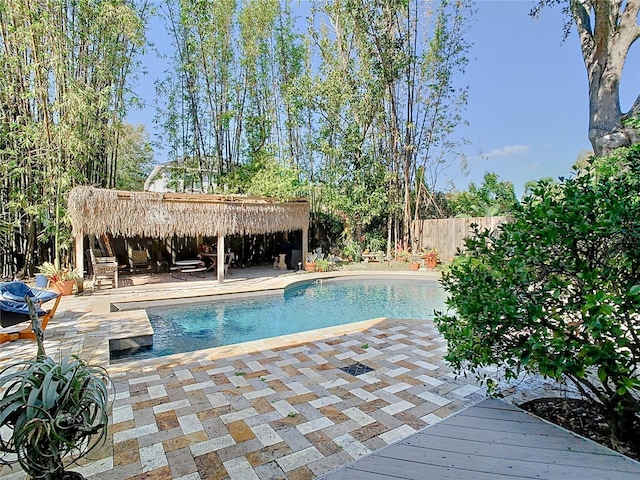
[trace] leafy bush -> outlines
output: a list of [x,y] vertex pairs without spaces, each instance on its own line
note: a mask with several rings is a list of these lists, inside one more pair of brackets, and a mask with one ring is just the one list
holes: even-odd
[[319,258],[315,261],[316,265],[316,271],[319,272],[327,272],[329,268],[330,263],[328,259],[320,258]]
[[[498,365],[508,380],[525,371],[556,379],[572,381],[585,396],[602,403],[608,413],[614,437],[628,438],[640,410],[640,382],[638,371],[640,355],[640,145],[617,152],[607,159],[592,160],[589,167],[574,179],[561,179],[561,183],[539,182],[515,212],[513,222],[502,225],[496,234],[476,228],[465,244],[464,260],[453,262],[441,281],[449,294],[447,304],[453,310],[436,313],[436,323],[450,345],[446,358],[458,369],[469,368],[479,376],[481,367]],[[495,387],[494,379],[485,379],[489,387]]]
[[386,249],[386,240],[383,235],[377,232],[366,233],[366,248],[372,252],[381,251]]
[[360,262],[362,258],[362,250],[359,243],[355,240],[343,240],[342,253],[342,257],[351,261]]

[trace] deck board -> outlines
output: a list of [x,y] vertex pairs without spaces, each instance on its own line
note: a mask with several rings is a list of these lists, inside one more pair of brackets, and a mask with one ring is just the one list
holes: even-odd
[[402,441],[379,450],[349,465],[322,477],[326,480],[371,480],[392,479],[419,480],[490,480],[497,478],[507,480],[580,478],[580,480],[626,480],[640,477],[640,464],[620,454],[549,423],[501,401],[488,399],[423,430],[414,434]]
[[[523,447],[508,445],[501,445],[473,439],[446,439],[428,435],[417,435],[402,443],[406,446],[430,450],[434,452],[441,451],[445,453],[457,453],[495,459],[514,460],[522,460]],[[629,461],[629,465],[624,464],[620,465],[616,456],[595,452],[591,453],[578,451],[572,451],[571,455],[563,455],[559,460],[559,453],[564,453],[567,449],[548,449],[542,442],[535,452],[535,458],[529,460],[539,463],[559,463],[581,467],[593,461],[596,455],[597,468],[623,468],[630,472],[636,472]]]
[[[561,429],[558,436],[548,436],[543,438],[539,435],[532,435],[526,432],[504,431],[490,431],[486,430],[480,433],[476,432],[475,438],[481,438],[483,442],[495,444],[499,446],[504,445],[509,445],[521,447],[535,447],[543,445],[548,449],[553,449],[562,451],[566,450],[568,441],[570,441],[573,449],[578,452],[596,453],[601,452],[597,445],[585,439],[578,438],[574,441],[570,436],[566,436]],[[464,426],[457,426],[443,425],[437,424],[429,434],[444,439],[466,439],[470,438],[470,430]]]

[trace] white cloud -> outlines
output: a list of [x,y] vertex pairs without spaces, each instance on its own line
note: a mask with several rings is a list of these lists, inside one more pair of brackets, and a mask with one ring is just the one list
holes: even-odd
[[540,166],[540,164],[539,162],[535,162],[535,163],[528,165],[523,168],[526,171],[533,171],[537,170]]
[[504,146],[503,148],[495,149],[483,155],[484,158],[500,158],[523,155],[525,153],[530,150],[530,146],[526,145],[517,144],[517,145]]

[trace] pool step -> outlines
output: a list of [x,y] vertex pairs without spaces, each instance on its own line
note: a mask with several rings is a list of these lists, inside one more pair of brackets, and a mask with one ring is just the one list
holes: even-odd
[[109,351],[115,351],[126,350],[153,345],[153,330],[145,309],[133,310],[116,312],[109,314],[109,322],[113,322],[109,339]]

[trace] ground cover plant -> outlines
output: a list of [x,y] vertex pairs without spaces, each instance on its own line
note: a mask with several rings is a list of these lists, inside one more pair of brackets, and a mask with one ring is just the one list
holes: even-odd
[[449,295],[449,311],[436,313],[436,323],[449,344],[447,359],[458,369],[475,372],[492,389],[497,380],[480,373],[482,368],[497,365],[499,374],[509,380],[526,371],[575,384],[584,397],[600,404],[609,425],[612,437],[630,442],[640,452],[639,432],[636,427],[640,410],[640,381],[638,370],[640,355],[640,322],[637,315],[640,305],[640,145],[617,151],[608,157],[590,161],[584,170],[576,172],[575,178],[538,182],[514,213],[514,221],[493,232],[475,230],[465,244],[465,249],[443,276],[442,282]]

